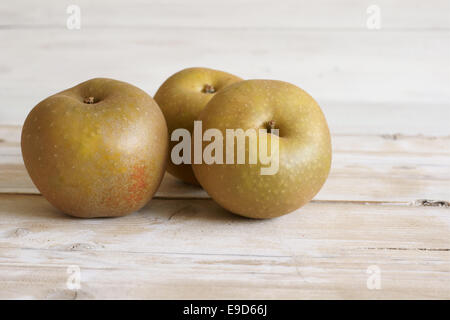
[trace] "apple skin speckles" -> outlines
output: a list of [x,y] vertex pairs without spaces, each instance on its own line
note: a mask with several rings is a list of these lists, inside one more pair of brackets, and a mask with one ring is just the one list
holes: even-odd
[[[231,84],[242,81],[242,79],[231,74],[222,71],[206,68],[187,68],[176,73],[168,78],[161,86],[153,97],[160,107],[166,119],[169,131],[169,140],[172,133],[175,129],[182,128],[189,130],[192,135],[194,122],[208,102],[213,96]],[[167,172],[189,184],[200,185],[194,175],[190,164],[181,164],[177,165],[172,162],[169,155]],[[169,141],[169,153],[178,142]]]
[[[195,176],[202,186],[219,205],[236,214],[252,218],[274,218],[296,210],[311,200],[321,188],[327,179],[330,170],[332,153],[330,133],[324,116],[319,106],[311,96],[300,88],[286,82],[271,80],[246,80],[231,85],[216,94],[208,103],[198,118],[202,121],[202,131],[217,127],[225,137],[225,129],[259,129],[262,123],[274,121],[279,130],[279,166],[278,172],[273,175],[260,175],[261,163],[253,164],[232,165],[222,164],[194,164],[193,169]],[[221,179],[216,177],[226,177]]]
[[[69,215],[86,218],[116,216],[122,216],[138,210],[149,201],[159,186],[166,168],[168,147],[167,127],[163,114],[154,100],[146,93],[133,85],[112,79],[96,78],[82,83],[74,87],[56,94],[42,101],[30,112],[23,126],[21,143],[24,162],[31,179],[42,194],[52,205]],[[94,97],[95,104],[84,103],[85,97]]]

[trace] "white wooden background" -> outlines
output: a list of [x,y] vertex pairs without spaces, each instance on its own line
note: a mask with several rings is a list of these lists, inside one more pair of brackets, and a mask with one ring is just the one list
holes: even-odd
[[[450,0],[410,1],[321,0],[313,1],[287,0],[169,1],[30,1],[0,1],[0,298],[240,298],[450,298],[450,85]],[[186,186],[167,175],[156,197],[144,209],[125,218],[84,220],[70,218],[57,212],[37,192],[24,169],[19,147],[21,124],[33,106],[49,95],[93,77],[104,76],[130,82],[153,94],[167,77],[181,68],[203,66],[225,70],[245,78],[265,78],[289,81],[309,91],[324,109],[333,137],[334,158],[330,178],[315,200],[295,213],[274,220],[254,221],[234,216],[217,206],[203,190]],[[81,7],[81,30],[68,30],[66,8],[71,3]],[[374,4],[381,8],[381,30],[368,30],[366,8]],[[73,291],[66,287],[68,265],[81,267],[81,289]],[[369,266],[380,268],[381,290],[371,290],[366,286]]]

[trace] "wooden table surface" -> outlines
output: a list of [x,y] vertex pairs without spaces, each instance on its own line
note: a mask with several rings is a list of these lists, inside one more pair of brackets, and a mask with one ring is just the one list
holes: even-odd
[[[159,1],[79,1],[82,22],[80,30],[67,30],[67,3],[27,1],[0,2],[0,232],[0,298],[17,299],[163,298],[258,299],[350,298],[355,299],[431,298],[450,299],[450,1],[376,1],[381,10],[382,23],[380,31],[366,29],[367,8],[373,1],[342,0],[298,1]],[[224,70],[246,78],[268,78],[289,81],[309,91],[323,108],[332,132],[333,162],[330,176],[323,188],[311,203],[291,214],[273,220],[250,220],[233,215],[215,204],[202,189],[188,186],[167,175],[154,199],[140,211],[123,218],[83,220],[69,217],[57,211],[39,194],[26,173],[20,151],[20,129],[26,115],[36,103],[51,94],[93,77],[104,76],[130,82],[153,94],[168,75],[189,66],[205,66]],[[67,286],[69,266],[80,268],[81,288],[73,290]]]

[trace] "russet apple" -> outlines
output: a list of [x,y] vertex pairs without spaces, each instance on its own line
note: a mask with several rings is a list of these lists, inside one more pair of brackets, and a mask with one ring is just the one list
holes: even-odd
[[[208,164],[204,162],[192,165],[196,177],[201,185],[218,204],[233,213],[252,218],[271,218],[280,216],[298,209],[312,199],[322,187],[329,173],[332,155],[330,134],[324,115],[316,102],[308,93],[293,85],[285,82],[272,80],[248,80],[233,84],[222,90],[211,99],[199,116],[202,126],[202,132],[211,129],[218,129],[225,138],[227,129],[258,130],[262,128],[265,135],[257,135],[258,143],[262,138],[267,146],[278,145],[277,149],[270,150],[269,154],[277,155],[278,162],[274,174],[262,174],[261,168],[266,167],[260,160],[260,155],[253,154],[258,161],[253,165],[248,162],[252,152],[262,153],[261,147],[254,149],[249,148],[249,143],[240,151],[245,152],[246,163],[242,164],[216,163]],[[234,154],[235,158],[238,152],[236,142]],[[203,152],[209,142],[203,142]],[[223,155],[228,151],[223,143]],[[278,135],[274,134],[273,129],[278,129]]]
[[33,182],[47,200],[58,209],[70,215],[84,218],[114,216],[123,216],[139,209],[147,203],[156,191],[162,179],[166,167],[168,143],[167,128],[163,114],[153,99],[146,93],[133,85],[112,79],[96,78],[51,96],[37,104],[29,114],[23,126],[21,144],[24,163]]
[[[169,134],[169,140],[174,130],[181,128],[187,129],[192,133],[194,121],[212,97],[229,85],[242,80],[241,78],[225,72],[206,68],[189,68],[178,72],[167,79],[161,86],[155,94],[154,98],[160,107],[165,117],[168,126]],[[190,164],[177,164],[173,163],[170,153],[172,149],[178,142],[176,141],[169,141],[169,157],[167,172],[187,183],[198,185]]]

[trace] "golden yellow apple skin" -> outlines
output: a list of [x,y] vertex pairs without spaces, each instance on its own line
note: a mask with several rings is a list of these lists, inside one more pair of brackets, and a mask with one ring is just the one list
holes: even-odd
[[[169,140],[174,129],[183,128],[189,130],[192,135],[194,121],[212,97],[229,85],[242,80],[241,78],[225,72],[206,68],[188,68],[174,74],[165,81],[158,90],[154,97],[161,109],[165,117],[168,126],[169,134]],[[177,165],[172,162],[170,156],[171,149],[179,142],[175,141],[169,141],[169,157],[167,171],[171,174],[187,183],[198,185],[190,164],[183,164]]]
[[[27,117],[22,130],[21,145],[24,162],[31,179],[45,198],[58,209],[70,215],[85,218],[115,216],[122,216],[138,210],[148,202],[156,191],[164,175],[167,159],[167,128],[163,115],[155,101],[146,93],[133,85],[112,79],[97,78],[82,83],[74,87],[51,96],[44,100],[34,107]],[[93,104],[89,103],[89,97],[94,97]]]
[[[279,129],[279,136],[268,134],[266,137],[269,147],[272,139],[279,139],[279,169],[275,175],[261,175],[260,167],[267,167],[258,160],[257,164],[248,164],[249,155],[248,138],[246,144],[246,164],[203,164],[193,164],[193,172],[202,186],[219,205],[236,214],[252,218],[271,218],[280,216],[296,210],[312,199],[322,187],[329,173],[332,155],[330,134],[324,115],[315,100],[303,90],[289,83],[272,80],[248,80],[231,85],[217,94],[207,105],[198,118],[202,121],[203,131],[212,128],[218,128],[226,138],[226,129],[254,129],[267,128],[269,121],[274,121],[275,128]],[[204,141],[203,148],[210,143]],[[224,159],[226,153],[224,140]],[[257,138],[262,139],[264,135]]]

